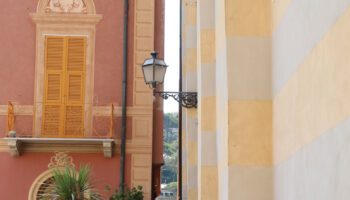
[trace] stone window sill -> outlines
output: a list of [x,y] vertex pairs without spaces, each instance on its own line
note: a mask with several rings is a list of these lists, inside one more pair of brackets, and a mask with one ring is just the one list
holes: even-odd
[[103,153],[105,158],[111,158],[113,155],[113,148],[115,143],[113,139],[83,139],[85,138],[80,139],[60,138],[14,138],[6,137],[4,138],[7,142],[8,146],[11,156],[20,156],[22,152],[50,152],[65,151],[71,153]]

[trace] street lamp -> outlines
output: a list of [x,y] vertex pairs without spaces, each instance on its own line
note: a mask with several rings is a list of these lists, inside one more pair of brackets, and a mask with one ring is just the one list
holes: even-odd
[[154,97],[157,94],[161,97],[166,100],[170,97],[171,97],[181,104],[181,106],[187,108],[197,108],[197,92],[172,92],[160,91],[156,91],[156,88],[158,84],[163,84],[166,71],[167,67],[168,67],[164,61],[165,60],[159,59],[157,57],[157,52],[153,51],[151,54],[153,58],[146,59],[143,64],[142,67],[144,78],[145,83],[152,86],[153,92]]

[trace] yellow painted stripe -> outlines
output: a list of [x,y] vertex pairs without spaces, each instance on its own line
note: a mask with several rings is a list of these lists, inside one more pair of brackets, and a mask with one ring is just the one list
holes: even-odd
[[350,71],[350,62],[348,52],[350,52],[350,37],[349,39],[350,28],[349,24],[350,18],[350,9],[347,9],[332,28],[299,67],[296,72],[281,91],[274,99],[274,149],[275,165],[284,160],[320,136],[320,135],[350,116],[350,81],[349,77]]
[[199,126],[202,132],[203,131],[216,131],[216,98],[214,97],[202,97],[200,101],[201,118],[199,121]]
[[182,24],[182,41],[185,42],[186,40],[186,24]]
[[229,100],[229,143],[228,147],[229,155],[229,166],[235,166],[239,165],[250,166],[272,166],[272,101],[245,101]]
[[187,164],[193,166],[197,165],[198,161],[197,162],[198,148],[198,143],[196,142],[188,141],[187,150],[188,160]]
[[197,7],[196,3],[186,3],[186,9],[185,7],[186,17],[186,25],[196,25],[197,23],[196,24],[197,18]]
[[182,144],[184,148],[186,148],[187,142],[187,134],[184,128],[182,131]]
[[200,45],[201,47],[200,52],[201,58],[200,58],[202,63],[214,63],[216,59],[215,44],[215,30],[201,30],[200,33]]
[[188,200],[198,200],[198,190],[191,189],[189,190],[188,191]]
[[211,200],[218,199],[218,175],[217,177],[218,171],[216,166],[202,166],[200,171],[201,181],[199,190],[200,194],[200,199],[204,199]]
[[187,114],[187,118],[197,118],[197,109],[186,109]]
[[271,0],[226,0],[226,35],[229,36],[271,36]]
[[197,48],[187,48],[186,51],[186,62],[185,66],[186,68],[186,72],[196,72],[197,70]]
[[187,184],[187,166],[182,166],[182,182],[183,184]]

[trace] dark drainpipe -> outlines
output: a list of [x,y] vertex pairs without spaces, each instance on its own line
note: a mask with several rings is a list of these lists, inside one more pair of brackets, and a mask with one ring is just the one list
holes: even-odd
[[[128,31],[128,0],[124,0],[124,25],[123,46],[123,71],[122,92],[122,119],[121,140],[121,146],[120,167],[120,183],[123,184],[125,183],[125,150],[126,130],[126,103],[127,83],[127,51]],[[122,184],[120,187],[120,191],[124,191],[124,188]]]

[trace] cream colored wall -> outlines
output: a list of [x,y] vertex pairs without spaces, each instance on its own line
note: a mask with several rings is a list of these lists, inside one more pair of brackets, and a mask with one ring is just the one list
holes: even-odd
[[[197,0],[197,52],[186,49],[186,66],[197,60],[197,78],[199,97],[198,120],[198,199],[240,199],[244,200],[299,199],[347,199],[349,195],[346,189],[350,184],[349,179],[340,179],[335,177],[349,177],[344,170],[350,164],[345,157],[349,150],[346,145],[350,140],[345,134],[350,130],[348,123],[350,114],[348,73],[350,75],[347,52],[350,50],[347,41],[349,40],[350,0],[323,1],[313,0],[308,1],[298,0],[264,0],[259,2],[252,0],[217,0],[213,1]],[[204,184],[215,185],[219,188],[205,188]],[[317,177],[324,177],[327,182],[317,181]],[[211,7],[205,10],[206,3],[211,3]],[[214,12],[214,21],[209,17]]]
[[199,194],[198,199],[218,199],[218,180],[217,153],[216,114],[216,77],[215,73],[216,67],[215,63],[216,59],[215,48],[215,2],[210,0],[199,0],[197,8],[197,29],[198,41],[197,45],[198,49],[197,53],[198,67],[198,97],[199,101],[198,110],[198,121],[199,119],[198,128],[198,164],[199,168],[198,177],[198,184]]
[[[183,187],[183,199],[193,200],[198,199],[198,136],[197,138],[198,128],[197,124],[198,120],[196,109],[183,109],[183,165]],[[197,1],[193,0],[183,0],[183,71],[183,91],[193,92],[197,92]]]
[[229,123],[228,112],[228,90],[227,61],[227,52],[226,23],[225,0],[219,0],[215,2],[215,36],[216,68],[215,72],[216,76],[216,120],[217,142],[218,176],[218,199],[226,200],[229,199],[229,176],[228,157],[229,153],[228,148],[228,127]]
[[[198,199],[231,199],[235,198],[246,199],[271,199],[273,193],[272,188],[272,115],[271,64],[271,6],[270,1],[262,1],[258,3],[251,1],[220,0],[216,1],[200,0],[197,5],[197,51],[195,52],[190,49],[185,50],[186,70],[192,69],[186,65],[192,64],[197,58],[197,76],[199,100],[198,111],[198,166]],[[187,155],[194,154],[190,152],[189,143],[187,140]],[[186,10],[186,22],[190,21],[188,12]],[[190,35],[186,32],[186,47]],[[190,173],[187,169],[187,184]],[[258,192],[252,193],[249,191],[259,189]],[[187,113],[186,123],[189,122]],[[187,80],[189,74],[185,74]],[[236,191],[240,191],[239,196]],[[243,180],[244,184],[240,184]]]
[[[347,157],[349,151],[347,147],[350,142],[348,137],[350,109],[348,92],[349,88],[348,78],[349,68],[348,56],[345,52],[349,51],[348,41],[350,41],[348,24],[350,20],[350,1],[344,0],[330,2],[326,1],[317,2],[317,10],[311,6],[316,2],[291,1],[288,11],[277,28],[275,34],[274,54],[279,58],[288,52],[289,56],[282,60],[275,59],[275,76],[283,74],[282,78],[276,80],[274,84],[275,90],[274,105],[274,135],[275,199],[294,199],[297,192],[299,199],[348,199],[350,195],[347,191],[350,184],[348,172],[344,169],[350,167]],[[294,39],[290,41],[283,38],[281,34]],[[294,33],[286,34],[288,29],[293,29]],[[290,62],[287,66],[288,58],[299,62]],[[306,10],[300,14],[299,10]],[[312,193],[307,191],[317,191]]]
[[269,200],[273,198],[273,178],[271,170],[272,162],[272,125],[271,64],[271,0],[256,1],[252,0],[245,1],[233,0],[226,0],[226,5],[225,9],[226,15],[225,19],[226,23],[226,51],[228,99],[228,188],[228,199],[243,199],[247,200],[254,199]]

